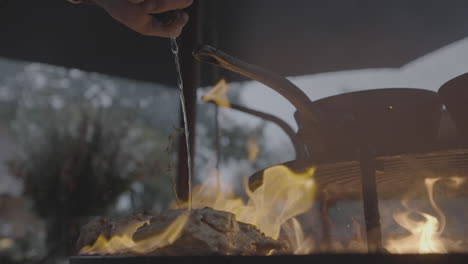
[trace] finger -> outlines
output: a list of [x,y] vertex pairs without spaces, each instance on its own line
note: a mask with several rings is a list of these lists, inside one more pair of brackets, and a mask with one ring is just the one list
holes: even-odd
[[177,37],[181,33],[183,26],[188,22],[188,15],[184,13],[178,15],[174,22],[168,25],[163,25],[155,18],[151,14],[147,14],[141,6],[132,4],[127,0],[95,0],[96,3],[105,8],[112,17],[136,32],[149,36],[170,37]]
[[188,21],[188,15],[182,12],[172,23],[168,25],[164,25],[160,23],[157,19],[150,15],[146,14],[140,16],[138,21],[132,19],[133,23],[126,23],[130,28],[144,35],[149,36],[154,36],[172,38],[178,37],[181,33],[183,28]]
[[168,25],[162,25],[159,23],[161,25],[162,29],[165,34],[165,36],[175,38],[173,37],[178,37],[181,33],[183,28],[187,23],[189,19],[189,16],[185,13],[181,13],[177,18],[175,21]]
[[169,38],[173,38],[178,37],[181,33],[183,28],[188,21],[188,15],[182,12],[170,25],[165,25],[161,24],[158,20],[151,16],[152,20],[148,23],[147,23],[142,27],[136,30],[145,35],[152,36],[156,36]]
[[168,11],[187,8],[188,7],[193,3],[193,0],[147,0],[142,3],[141,4],[142,8],[148,13],[153,13],[153,14],[166,12]]

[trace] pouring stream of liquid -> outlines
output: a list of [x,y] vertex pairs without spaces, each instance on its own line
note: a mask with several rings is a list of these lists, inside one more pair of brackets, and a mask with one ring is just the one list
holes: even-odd
[[184,125],[184,129],[185,139],[187,154],[188,181],[188,209],[190,213],[192,206],[192,180],[191,157],[191,152],[189,136],[189,129],[187,119],[186,105],[184,93],[184,88],[183,81],[180,64],[179,55],[179,50],[177,40],[176,38],[171,38],[171,50],[174,55],[176,68],[178,76],[178,81],[177,79],[178,84],[180,100],[183,117]]

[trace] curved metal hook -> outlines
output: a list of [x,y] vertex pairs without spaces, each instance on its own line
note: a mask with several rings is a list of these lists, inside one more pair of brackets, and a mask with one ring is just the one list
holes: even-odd
[[294,147],[296,159],[300,159],[305,156],[304,149],[303,145],[298,138],[295,132],[286,122],[279,118],[273,115],[252,109],[247,107],[234,104],[231,104],[231,108],[238,111],[252,115],[273,123],[280,127],[287,135],[290,139]]
[[193,52],[193,56],[199,61],[211,64],[240,74],[249,78],[260,82],[273,89],[289,101],[299,112],[310,112],[310,104],[311,102],[306,94],[295,85],[287,79],[260,67],[246,63],[223,52],[218,49],[208,45],[202,45]]

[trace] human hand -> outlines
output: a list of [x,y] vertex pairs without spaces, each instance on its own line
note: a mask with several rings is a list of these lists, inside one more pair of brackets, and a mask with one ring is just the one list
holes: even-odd
[[183,9],[191,5],[194,0],[94,0],[95,3],[103,8],[115,19],[135,31],[144,35],[172,38],[177,37],[180,35],[183,28],[188,21],[188,15],[182,12],[178,14],[176,18],[169,24],[160,23],[152,14],[158,14],[173,10]]

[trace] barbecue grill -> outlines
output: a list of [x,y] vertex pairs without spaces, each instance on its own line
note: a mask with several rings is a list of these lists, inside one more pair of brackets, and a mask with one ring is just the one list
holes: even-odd
[[[313,165],[317,167],[315,178],[320,188],[319,198],[321,204],[323,235],[321,243],[327,246],[331,243],[328,209],[334,202],[341,200],[363,200],[366,228],[368,254],[334,255],[323,254],[304,256],[269,256],[268,261],[278,262],[283,261],[327,263],[341,263],[346,261],[394,263],[419,262],[437,263],[441,262],[460,263],[468,256],[463,254],[395,255],[387,253],[382,243],[379,208],[379,200],[394,199],[420,182],[430,173],[442,177],[449,177],[455,175],[468,175],[468,146],[464,143],[466,122],[463,118],[467,99],[460,90],[464,91],[468,89],[467,81],[468,75],[463,75],[448,82],[441,89],[442,97],[434,92],[418,89],[394,88],[380,89],[344,94],[312,102],[300,98],[300,90],[291,83],[265,70],[233,58],[215,48],[204,46],[193,53],[199,60],[229,69],[258,80],[271,86],[296,106],[297,110],[295,114],[299,129],[296,134],[289,133],[295,143],[297,159],[283,164],[296,171],[301,171]],[[79,256],[70,258],[70,264],[107,263],[163,263],[170,262],[183,263],[188,261],[237,263],[264,261],[263,257],[163,257],[141,256]],[[455,190],[443,188],[436,188],[436,195],[447,197],[460,197],[468,194],[466,189]],[[250,189],[254,190],[262,185],[263,170],[251,176],[249,180]],[[239,105],[233,108],[245,112],[250,112]],[[448,112],[441,107],[443,103],[447,104]],[[268,120],[279,123],[276,119],[269,116]],[[456,91],[463,96],[454,96],[452,91]],[[442,130],[453,130],[446,135]],[[413,198],[422,197],[415,194]]]
[[[349,261],[395,263],[401,262],[454,263],[465,263],[468,255],[460,254],[397,255],[387,254],[382,246],[379,207],[379,200],[394,199],[430,174],[445,177],[468,174],[468,123],[466,119],[468,100],[468,73],[448,82],[436,93],[422,89],[406,88],[383,88],[362,92],[348,93],[311,102],[300,91],[283,79],[257,67],[247,66],[242,61],[239,68],[228,64],[220,65],[216,58],[199,56],[202,61],[213,63],[267,84],[289,100],[298,110],[295,115],[299,129],[296,133],[284,122],[273,116],[233,104],[232,109],[262,117],[278,124],[291,137],[297,158],[283,164],[297,172],[312,166],[316,167],[315,179],[321,188],[317,198],[321,207],[322,232],[321,243],[328,246],[332,241],[328,211],[338,200],[364,200],[367,242],[370,254],[328,254],[326,247],[321,254],[301,256],[239,257],[235,256],[195,257],[122,256],[78,256],[70,258],[70,264],[91,263],[134,263],[235,262],[282,261],[332,263]],[[298,63],[294,67],[302,72],[291,70],[288,74],[312,73],[334,70],[338,63],[342,69],[389,66],[400,66],[410,58],[398,59],[394,55],[378,57],[373,52],[383,54],[386,48],[369,49],[364,44],[382,41],[398,46],[403,35],[396,35],[381,29],[381,34],[357,44],[350,38],[349,46],[358,46],[359,51],[349,58],[352,63],[335,62],[342,54],[324,54],[323,58],[316,57],[310,64]],[[7,34],[4,50],[4,56],[16,58],[28,58],[70,66],[70,53],[55,52],[57,56],[50,56],[43,51],[52,43],[39,41],[42,45],[26,45],[27,55],[24,50],[14,53],[19,45],[12,36],[21,30],[4,30]],[[186,90],[186,97],[195,98],[198,74],[188,55],[188,47],[202,32],[192,29],[193,35],[186,35],[184,51],[186,84],[193,86]],[[98,70],[129,77],[156,80],[154,67],[142,74],[143,70],[102,66],[118,70]],[[94,25],[99,23],[76,24],[77,19],[70,19],[76,27],[62,27],[75,36],[69,40],[75,44],[77,35],[81,39],[92,39],[92,45],[77,45],[96,50],[95,43],[103,42],[89,37],[84,37],[79,29],[86,31],[86,24]],[[181,198],[186,198],[187,183],[183,176],[188,167],[181,158],[177,187]],[[433,49],[432,45],[420,47],[419,42],[430,43],[420,39],[421,31],[408,26],[416,40],[419,45],[407,45],[409,49],[416,47],[418,57]],[[435,189],[437,197],[467,197],[466,188],[457,190],[440,187]],[[253,190],[261,186],[264,174],[262,169],[250,177],[249,186]],[[74,49],[79,51],[74,55],[86,68],[95,71],[98,67],[84,58],[82,49]],[[465,31],[450,25],[455,36],[439,45],[445,45],[465,35]],[[190,101],[189,124],[194,129],[195,101]],[[366,62],[367,58],[359,59],[360,53],[367,49],[377,62]],[[425,3],[419,2],[408,5],[404,3],[405,8],[421,10]],[[238,45],[245,39],[229,35],[226,41]],[[399,17],[402,21],[417,20],[408,13]],[[153,59],[148,58],[142,62],[137,56],[123,56],[137,59],[142,66]],[[424,28],[431,28],[431,39],[437,28],[427,26],[424,20]],[[186,157],[186,151],[182,143],[180,157]],[[319,65],[309,71],[304,65]],[[155,47],[151,42],[146,48],[152,51]],[[41,47],[41,52],[34,51],[31,46]],[[342,16],[341,21],[348,21],[350,16]],[[165,66],[157,70],[163,76]],[[414,198],[422,198],[424,194],[414,194]],[[331,64],[321,68],[326,59]],[[37,15],[44,17],[45,8]],[[104,57],[94,56],[100,63]],[[333,41],[342,45],[342,41],[332,38]],[[284,68],[291,67],[291,63],[284,63]],[[438,8],[431,7],[438,12],[428,15],[440,14]],[[49,28],[40,23],[36,23],[38,27]],[[60,47],[72,47],[59,42]],[[121,63],[133,67],[136,63]],[[36,34],[38,29],[27,28]],[[120,38],[108,38],[110,42]],[[328,46],[330,41],[321,41]],[[134,36],[130,34],[130,40],[134,41]],[[141,49],[144,57],[148,54]],[[228,34],[238,34],[227,30]],[[10,26],[16,23],[3,23]],[[290,88],[282,89],[285,85]]]

